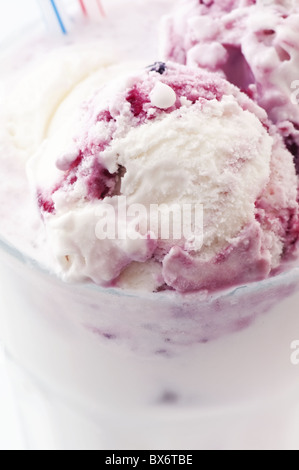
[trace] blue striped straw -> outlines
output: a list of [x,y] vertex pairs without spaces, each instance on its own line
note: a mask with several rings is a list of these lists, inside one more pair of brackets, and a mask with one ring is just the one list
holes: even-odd
[[57,8],[56,4],[54,0],[50,0],[51,3],[53,8],[59,24],[64,35],[65,34],[67,33],[67,32],[61,17]]
[[64,11],[63,6],[60,0],[38,0],[39,5],[41,9],[44,19],[47,25],[49,30],[53,32],[59,32],[59,31],[65,35],[68,33],[66,24],[67,20],[67,16]]

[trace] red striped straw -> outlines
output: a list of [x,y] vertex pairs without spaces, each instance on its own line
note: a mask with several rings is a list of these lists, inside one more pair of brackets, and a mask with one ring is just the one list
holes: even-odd
[[99,12],[102,17],[106,17],[105,12],[102,5],[101,0],[79,0],[80,6],[85,17],[92,16],[91,10],[95,10],[99,11]]
[[84,2],[83,0],[79,0],[80,5],[83,13],[86,17],[87,15],[87,11],[85,7]]
[[106,17],[105,12],[102,5],[101,0],[97,0],[98,7],[102,16],[105,17],[105,15]]

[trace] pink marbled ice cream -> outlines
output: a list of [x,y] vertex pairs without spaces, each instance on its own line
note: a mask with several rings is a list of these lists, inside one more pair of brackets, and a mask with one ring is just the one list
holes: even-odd
[[271,0],[266,2],[251,0],[181,0],[177,5],[173,13],[163,19],[162,38],[163,54],[167,60],[174,60],[180,63],[196,66],[219,73],[246,92],[266,110],[271,120],[278,126],[287,146],[294,156],[298,168],[299,150],[299,108],[298,103],[299,37],[298,33],[299,15],[298,2],[293,0]]
[[[213,291],[266,278],[275,272],[283,261],[293,256],[296,249],[299,231],[297,193],[297,180],[292,156],[285,147],[275,127],[269,121],[266,112],[236,87],[217,75],[173,63],[158,63],[145,70],[121,77],[98,90],[80,109],[76,130],[71,130],[69,138],[60,145],[65,120],[63,116],[58,121],[57,128],[31,161],[29,170],[39,205],[47,230],[48,240],[55,258],[55,271],[66,280],[77,281],[90,280],[101,285],[156,291],[168,289],[184,292],[203,290]],[[151,204],[202,204],[204,213],[203,232],[203,244],[197,244],[196,237],[176,239],[171,234],[168,240],[162,239],[157,232],[145,229],[140,213],[131,214],[129,220],[122,221],[118,203],[125,198],[126,207],[141,203],[149,213]],[[118,224],[125,233],[134,232],[134,237],[125,236],[102,240],[96,236],[99,211],[107,204],[114,208],[119,217]]]

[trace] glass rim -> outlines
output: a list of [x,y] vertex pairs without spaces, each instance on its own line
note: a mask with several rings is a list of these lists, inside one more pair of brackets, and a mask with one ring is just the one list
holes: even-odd
[[51,272],[49,268],[40,264],[38,260],[24,253],[8,241],[0,234],[0,251],[3,251],[12,258],[23,265],[35,270],[40,273],[66,285],[71,286],[79,286],[82,288],[89,289],[104,294],[113,294],[118,296],[138,298],[147,298],[152,300],[173,299],[193,300],[213,302],[218,299],[226,297],[235,297],[239,295],[257,292],[286,284],[293,284],[299,281],[299,260],[296,265],[295,262],[286,264],[285,269],[265,279],[231,287],[213,292],[201,291],[182,293],[173,290],[157,292],[151,292],[142,290],[126,289],[118,287],[105,287],[92,282],[91,280],[86,282],[67,282],[60,278],[55,272]]

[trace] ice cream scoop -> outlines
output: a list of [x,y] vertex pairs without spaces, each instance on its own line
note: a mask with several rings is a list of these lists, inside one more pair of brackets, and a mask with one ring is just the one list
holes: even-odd
[[229,1],[212,1],[182,0],[173,13],[164,19],[162,30],[163,54],[165,58],[189,65],[196,65],[211,71],[216,71],[253,97],[267,112],[271,120],[278,125],[289,149],[298,161],[299,130],[298,81],[299,57],[299,38],[298,34],[299,10],[297,1],[255,1],[249,0]]
[[[276,128],[265,113],[252,99],[217,74],[167,62],[156,62],[156,28],[162,15],[173,6],[173,0],[115,0],[104,2],[107,15],[93,37],[91,23],[64,38],[43,44],[44,38],[28,43],[24,33],[11,65],[2,59],[1,75],[6,74],[0,115],[0,261],[0,335],[7,353],[7,367],[13,380],[28,447],[36,449],[272,449],[298,448],[298,370],[289,360],[297,356],[299,270],[297,253],[298,227],[297,184],[293,160]],[[229,9],[238,2],[218,1],[214,8]],[[34,195],[30,199],[29,182]]]
[[[40,148],[29,165],[29,172],[41,214],[47,229],[48,238],[56,260],[55,270],[66,280],[91,280],[98,284],[137,287],[148,290],[173,289],[182,292],[217,289],[265,278],[279,266],[283,259],[294,251],[298,235],[297,181],[292,156],[285,148],[274,126],[269,123],[266,113],[247,96],[218,75],[171,63],[156,63],[146,69],[121,76],[95,91],[92,97],[80,107],[70,94],[68,106],[61,106],[53,120],[50,137]],[[203,227],[195,225],[193,232],[183,230],[180,238],[174,235],[174,225],[170,225],[169,237],[161,237],[161,226],[148,224],[153,205],[164,208],[189,207],[192,219],[199,205],[203,208]],[[118,233],[103,238],[98,229],[117,223]],[[68,116],[77,114],[78,120],[74,129],[67,126]],[[181,224],[184,230],[186,223],[184,218]]]

